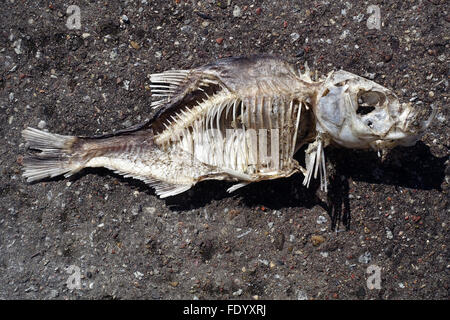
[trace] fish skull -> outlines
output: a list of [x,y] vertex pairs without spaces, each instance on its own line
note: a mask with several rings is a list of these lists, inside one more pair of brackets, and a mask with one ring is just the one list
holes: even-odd
[[383,153],[396,146],[412,146],[419,140],[433,119],[437,111],[434,107],[431,114],[427,121],[418,121],[418,111],[413,109],[411,103],[401,103],[396,95],[390,90],[374,82],[348,72],[341,70],[330,73],[319,90],[317,101],[314,111],[317,119],[317,128],[318,132],[328,137],[330,141],[347,148],[366,149],[370,148]]

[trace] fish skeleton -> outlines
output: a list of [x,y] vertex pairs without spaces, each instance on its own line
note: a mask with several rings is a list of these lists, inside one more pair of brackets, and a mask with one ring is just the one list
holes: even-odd
[[[30,152],[24,159],[23,175],[30,182],[62,175],[68,177],[87,167],[105,167],[121,175],[141,180],[153,187],[157,195],[163,198],[184,192],[200,181],[209,180],[224,180],[238,182],[227,190],[231,192],[253,182],[287,177],[300,171],[304,176],[303,184],[309,186],[311,179],[319,176],[322,190],[327,191],[327,178],[325,162],[325,148],[330,145],[359,149],[371,149],[383,153],[398,145],[410,146],[420,139],[436,114],[435,107],[427,120],[419,121],[418,113],[411,104],[401,103],[393,92],[374,82],[343,70],[333,71],[326,76],[313,80],[307,65],[303,73],[281,58],[267,55],[226,58],[191,70],[173,70],[150,75],[152,97],[158,98],[150,104],[156,111],[152,118],[142,123],[114,133],[92,137],[79,137],[56,134],[28,127],[22,133]],[[305,144],[305,169],[294,158],[294,154]]]

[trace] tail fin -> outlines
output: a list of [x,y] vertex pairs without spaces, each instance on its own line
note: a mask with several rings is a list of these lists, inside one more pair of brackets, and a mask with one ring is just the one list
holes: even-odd
[[29,127],[22,131],[22,135],[26,141],[30,149],[41,151],[39,152],[25,157],[24,162],[23,176],[26,177],[28,182],[31,182],[42,179],[55,177],[63,174],[67,177],[77,171],[79,166],[73,165],[70,160],[71,156],[71,148],[74,142],[77,138],[73,136],[67,136],[50,133]]

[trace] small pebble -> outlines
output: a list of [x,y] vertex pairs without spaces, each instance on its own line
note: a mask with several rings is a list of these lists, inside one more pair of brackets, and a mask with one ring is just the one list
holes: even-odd
[[386,230],[386,238],[391,240],[392,238],[393,240],[393,234],[391,230],[387,229]]
[[291,42],[293,42],[297,41],[300,37],[301,36],[297,33],[295,32],[290,34],[291,40]]
[[235,296],[240,296],[242,294],[243,290],[242,289],[238,289],[237,291],[232,293],[234,297]]
[[269,265],[269,261],[264,259],[259,259],[258,261],[263,264],[267,266]]
[[308,298],[306,292],[302,290],[298,290],[297,293],[297,300],[307,300]]
[[320,215],[320,217],[319,215],[316,221],[317,224],[322,224],[327,222],[327,220],[324,216]]
[[347,37],[350,33],[351,32],[347,29],[345,29],[342,33],[339,38],[342,40],[346,38],[347,38]]
[[40,129],[44,129],[46,126],[47,125],[45,121],[44,120],[40,120],[38,124],[38,128]]
[[137,216],[141,211],[142,213],[142,209],[141,205],[137,205],[139,206],[132,208],[132,210],[131,211],[133,216]]
[[185,25],[181,27],[180,30],[181,32],[186,33],[191,33],[192,31],[192,27],[188,25]]
[[298,58],[303,57],[305,53],[304,49],[301,48],[297,51],[296,56]]
[[156,212],[156,208],[154,207],[145,207],[144,209],[146,213],[150,214],[154,214]]
[[233,11],[233,16],[236,17],[241,17],[242,15],[242,14],[241,10],[239,6],[235,5]]
[[371,80],[374,80],[376,76],[376,73],[370,73],[366,72],[364,75],[365,77]]
[[219,45],[223,43],[224,38],[222,37],[220,37],[216,39],[216,43],[219,44]]
[[122,15],[120,19],[121,21],[122,22],[127,24],[130,23],[129,19],[126,15]]
[[228,5],[228,4],[227,0],[221,0],[223,1],[219,1],[217,2],[217,6],[218,6],[222,9],[226,9]]
[[367,251],[358,258],[358,262],[360,263],[367,264],[371,261],[371,253]]
[[325,241],[325,238],[323,236],[317,235],[313,235],[312,237],[311,235],[311,240],[313,245],[315,246],[319,246],[321,244]]
[[386,63],[392,60],[393,55],[391,54],[385,54],[383,57],[384,62],[386,62]]
[[23,52],[22,47],[21,49],[22,39],[17,39],[19,40],[14,41],[13,45],[15,53],[18,54],[22,54]]
[[110,53],[110,58],[111,60],[115,60],[116,59],[118,54],[116,50],[112,50]]
[[49,297],[52,298],[54,298],[58,297],[59,294],[57,290],[53,289],[50,291]]
[[131,46],[135,49],[137,50],[140,49],[140,45],[136,42],[134,41],[130,41]]
[[128,80],[124,80],[123,83],[123,88],[128,91],[129,89],[130,81]]

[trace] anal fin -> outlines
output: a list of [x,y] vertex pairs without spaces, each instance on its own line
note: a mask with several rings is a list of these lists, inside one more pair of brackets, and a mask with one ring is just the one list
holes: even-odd
[[114,170],[115,173],[122,175],[126,178],[132,178],[137,179],[142,181],[151,187],[154,188],[155,192],[160,198],[164,198],[176,195],[184,192],[190,189],[194,185],[192,184],[182,185],[178,184],[174,184],[162,181],[154,178],[125,173],[118,170]]
[[243,182],[241,183],[235,184],[229,188],[227,190],[228,193],[231,193],[251,183],[249,182]]
[[152,187],[155,189],[155,193],[161,198],[164,198],[176,195],[184,192],[188,190],[193,186],[191,185],[179,185],[167,183],[155,180],[151,183],[146,182]]

